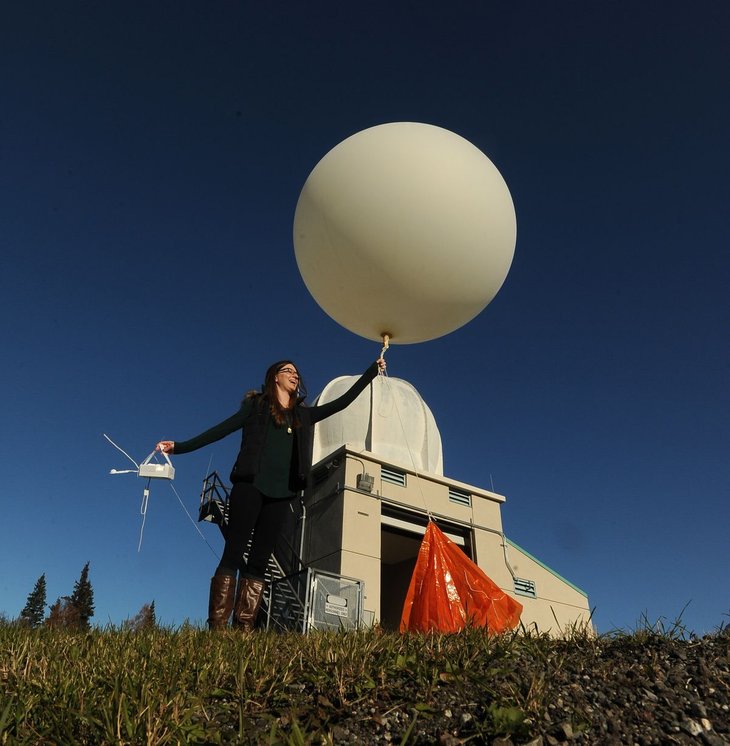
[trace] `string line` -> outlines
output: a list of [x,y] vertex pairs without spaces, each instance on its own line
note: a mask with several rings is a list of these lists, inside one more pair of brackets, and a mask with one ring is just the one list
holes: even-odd
[[429,508],[422,488],[420,476],[408,439],[405,427],[400,412],[395,394],[389,381],[387,373],[384,373],[383,378],[388,388],[401,428],[403,434],[403,438],[407,449],[418,488],[419,493],[425,510],[428,516],[429,520],[434,520],[433,515]]
[[208,546],[216,558],[220,560],[220,556],[208,541],[190,514],[180,496],[175,488],[173,483],[170,481],[169,483],[172,490],[176,496],[181,506],[198,533]]
[[[409,445],[404,424],[399,411],[396,397],[394,396],[392,388],[387,380],[388,375],[387,371],[381,374],[387,382],[396,413],[402,429],[405,444],[408,451],[421,498],[427,515],[429,519],[435,521],[433,515],[429,509],[421,487],[420,476],[415,464],[415,461]],[[505,564],[514,579],[516,575],[510,561],[508,553],[507,540],[506,536],[503,531],[497,531],[493,529],[488,529],[490,532],[498,534],[502,540],[501,544],[503,549]],[[383,336],[384,345],[381,353],[381,357],[388,348],[389,344],[389,335],[385,334]]]

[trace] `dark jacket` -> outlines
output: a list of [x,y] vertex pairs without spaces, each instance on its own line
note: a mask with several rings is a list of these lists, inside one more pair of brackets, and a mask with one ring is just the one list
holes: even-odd
[[[293,486],[297,489],[305,489],[312,465],[313,437],[313,428],[316,423],[342,410],[354,401],[377,376],[378,368],[377,362],[371,365],[349,390],[335,400],[318,406],[308,407],[302,402],[297,405],[297,415],[300,425],[294,429],[296,469]],[[260,396],[254,403],[249,416],[243,423],[242,445],[230,476],[231,482],[250,481],[258,474],[262,453],[264,448],[268,423],[271,416],[268,402],[264,396]]]
[[[259,471],[262,454],[266,444],[266,435],[270,417],[268,402],[264,396],[259,396],[252,400],[246,400],[237,413],[201,434],[187,441],[175,441],[174,454],[181,454],[193,451],[214,442],[239,429],[243,429],[242,445],[230,477],[232,482],[251,481]],[[293,486],[297,490],[305,488],[311,467],[313,426],[318,422],[345,408],[354,401],[377,376],[378,366],[375,361],[345,394],[332,401],[318,406],[308,407],[301,403],[297,405],[297,417],[300,424],[294,428],[295,443],[293,457],[295,472],[292,476]]]

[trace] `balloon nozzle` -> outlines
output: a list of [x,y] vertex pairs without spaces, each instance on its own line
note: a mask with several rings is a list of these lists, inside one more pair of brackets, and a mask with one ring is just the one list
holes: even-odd
[[391,334],[387,332],[383,332],[381,336],[383,341],[383,347],[381,351],[380,357],[383,358],[385,353],[389,347],[389,343],[391,338]]

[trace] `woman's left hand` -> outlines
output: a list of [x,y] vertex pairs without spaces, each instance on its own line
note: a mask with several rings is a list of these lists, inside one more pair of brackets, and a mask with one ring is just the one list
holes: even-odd
[[386,363],[384,359],[385,358],[380,357],[376,362],[377,362],[379,370],[380,373],[384,373],[386,369]]

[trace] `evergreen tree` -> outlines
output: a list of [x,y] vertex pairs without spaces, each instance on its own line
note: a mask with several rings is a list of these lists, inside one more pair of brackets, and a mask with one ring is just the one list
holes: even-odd
[[46,583],[45,574],[42,574],[36,582],[33,591],[28,595],[26,603],[20,614],[19,620],[22,625],[35,628],[41,625],[45,617],[46,595]]
[[88,578],[89,572],[89,562],[87,562],[83,568],[79,579],[74,586],[73,592],[69,599],[69,604],[76,610],[78,617],[78,626],[82,629],[89,629],[90,625],[89,620],[94,614],[93,588]]

